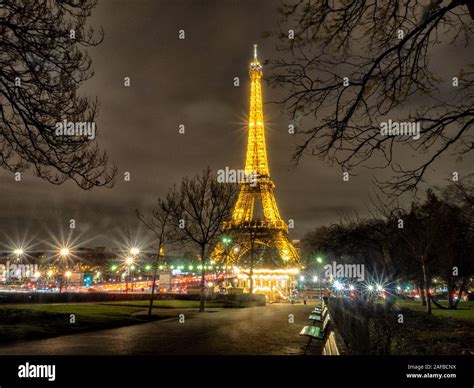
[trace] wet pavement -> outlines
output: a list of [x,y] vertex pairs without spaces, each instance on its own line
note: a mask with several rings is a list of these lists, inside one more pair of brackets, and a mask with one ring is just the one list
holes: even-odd
[[[178,355],[302,355],[308,338],[299,336],[302,327],[309,324],[308,317],[313,305],[293,304],[273,304],[268,306],[239,309],[213,309],[201,314],[188,309],[176,309],[176,317],[163,320],[119,328],[6,345],[0,347],[0,355]],[[308,354],[321,354],[322,342],[312,341]],[[155,309],[154,314],[159,314],[159,309]]]

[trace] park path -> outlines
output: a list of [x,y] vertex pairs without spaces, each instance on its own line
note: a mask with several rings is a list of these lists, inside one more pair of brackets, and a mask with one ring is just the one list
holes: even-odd
[[[298,335],[304,325],[309,324],[307,318],[311,309],[311,305],[295,304],[273,304],[268,306],[239,309],[216,309],[203,313],[190,313],[189,309],[176,309],[176,318],[125,327],[13,344],[0,347],[0,355],[298,355],[303,353],[307,339]],[[321,343],[313,341],[309,354],[321,354]],[[179,314],[185,314],[185,323],[179,323]],[[290,314],[294,315],[294,323],[289,323]]]

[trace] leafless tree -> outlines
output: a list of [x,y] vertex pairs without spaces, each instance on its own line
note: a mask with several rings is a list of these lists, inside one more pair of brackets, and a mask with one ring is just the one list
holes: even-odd
[[56,132],[57,124],[66,120],[71,123],[94,123],[97,112],[98,102],[79,95],[78,90],[83,83],[92,76],[91,61],[86,51],[87,47],[99,44],[103,37],[103,31],[97,34],[87,26],[87,20],[96,4],[96,0],[42,0],[34,1],[2,0],[1,4],[0,25],[0,167],[13,172],[21,172],[33,166],[37,176],[54,184],[61,184],[68,179],[75,181],[80,188],[89,189],[95,186],[110,186],[116,173],[116,166],[108,166],[107,154],[100,150],[96,143],[84,136],[65,136]]
[[235,184],[219,183],[209,168],[192,178],[185,177],[180,186],[172,195],[176,198],[176,206],[173,214],[176,233],[183,242],[195,247],[199,250],[200,260],[202,266],[201,279],[200,312],[204,311],[205,303],[205,292],[206,288],[205,281],[207,258],[210,250],[217,242],[221,233],[222,222],[230,218],[238,188]]
[[157,273],[163,254],[165,247],[166,247],[174,243],[174,235],[172,227],[173,218],[172,218],[174,209],[176,205],[175,199],[170,192],[165,199],[158,198],[156,205],[147,216],[142,213],[138,210],[136,210],[137,217],[143,225],[155,235],[156,241],[155,239],[156,258],[153,267],[153,276],[152,285],[148,315],[150,316],[152,311],[154,295],[155,293]]
[[[269,83],[281,89],[283,97],[276,101],[291,115],[300,141],[294,154],[295,163],[305,154],[314,155],[340,165],[345,172],[362,165],[372,169],[390,167],[394,172],[393,178],[377,182],[383,191],[392,195],[397,195],[416,188],[426,177],[426,172],[445,154],[465,155],[473,150],[472,129],[474,125],[474,78],[473,63],[467,63],[452,74],[438,74],[433,63],[433,53],[437,46],[458,45],[460,53],[472,52],[471,35],[474,29],[474,0],[428,0],[424,2],[413,0],[362,1],[354,0],[330,0],[320,1],[297,0],[285,2],[280,9],[282,20],[279,34],[281,57],[271,62]],[[383,136],[380,132],[380,123],[389,120],[420,123],[420,139],[413,140],[403,136]],[[403,157],[407,152],[417,157],[409,161]]]

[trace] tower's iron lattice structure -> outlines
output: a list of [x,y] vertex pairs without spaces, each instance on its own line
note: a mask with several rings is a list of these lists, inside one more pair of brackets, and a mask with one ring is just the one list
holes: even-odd
[[[245,174],[247,178],[244,182],[240,182],[240,190],[230,221],[224,222],[223,229],[232,239],[232,247],[226,246],[221,242],[215,247],[212,257],[219,261],[226,260],[238,264],[239,258],[249,253],[253,246],[260,245],[276,249],[281,260],[278,267],[300,267],[299,256],[294,246],[288,239],[288,226],[282,219],[273,193],[275,186],[270,177],[266,148],[261,84],[262,72],[262,66],[257,57],[257,46],[254,44],[254,56],[249,68],[249,73],[251,82],[250,97],[250,109],[248,121],[248,138],[245,167]],[[254,214],[256,201],[261,201],[261,208],[263,215],[262,219],[257,219]]]

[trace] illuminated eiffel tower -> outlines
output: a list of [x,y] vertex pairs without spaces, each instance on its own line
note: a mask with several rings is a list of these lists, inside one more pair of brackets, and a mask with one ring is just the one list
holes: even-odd
[[[266,150],[261,86],[262,66],[257,57],[257,45],[254,45],[254,57],[250,65],[249,71],[251,82],[250,105],[250,111],[248,123],[248,138],[245,169],[245,176],[252,178],[240,183],[240,191],[230,221],[224,222],[223,229],[227,236],[224,241],[219,243],[214,250],[212,257],[218,261],[222,261],[224,257],[226,261],[238,265],[239,259],[248,253],[256,244],[275,249],[281,261],[275,266],[282,268],[300,268],[300,263],[297,251],[288,239],[288,226],[281,218],[273,192],[275,186],[270,177]],[[256,201],[260,201],[263,219],[256,219],[254,213]]]

